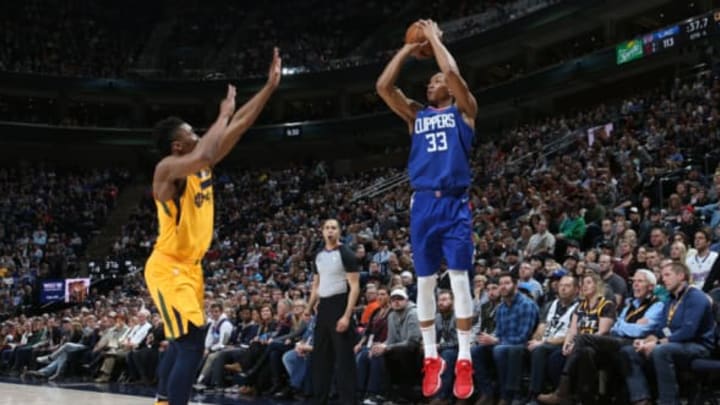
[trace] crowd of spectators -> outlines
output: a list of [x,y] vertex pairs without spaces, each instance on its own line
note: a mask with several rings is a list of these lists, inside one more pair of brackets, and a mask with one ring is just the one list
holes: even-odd
[[[704,171],[706,153],[717,149],[720,130],[717,126],[720,85],[716,71],[707,71],[657,89],[569,116],[558,116],[514,129],[495,141],[476,146],[473,162],[475,178],[470,192],[476,249],[473,273],[477,342],[473,353],[481,399],[496,395],[506,400],[530,399],[549,390],[544,399],[554,401],[574,393],[590,404],[595,400],[594,377],[568,346],[573,340],[585,353],[590,334],[642,338],[653,328],[643,327],[641,335],[627,334],[627,299],[645,299],[652,292],[660,304],[668,300],[675,279],[663,270],[668,263],[685,264],[698,291],[710,291],[720,274],[720,209],[717,203],[720,172]],[[322,165],[281,170],[216,170],[216,236],[205,258],[206,298],[211,333],[229,323],[235,326],[233,334],[208,333],[206,362],[196,384],[197,391],[221,390],[230,394],[271,394],[280,397],[308,393],[304,371],[311,352],[312,319],[301,316],[309,288],[313,254],[321,242],[320,225],[323,218],[336,217],[344,224],[343,242],[353,247],[360,262],[363,294],[358,315],[363,337],[358,346],[359,388],[366,404],[379,403],[395,393],[413,395],[407,387],[417,383],[420,376],[409,372],[420,358],[419,332],[414,326],[416,288],[408,229],[409,188],[403,185],[377,197],[353,200],[354,192],[400,170],[377,169],[346,177],[334,176]],[[36,377],[62,377],[67,365],[39,366],[60,359],[73,328],[67,325],[66,340],[56,331],[58,322],[85,326],[85,335],[117,343],[102,346],[79,337],[85,355],[74,362],[86,365],[100,382],[114,379],[153,382],[152,368],[162,347],[162,337],[154,333],[140,314],[145,309],[156,312],[142,283],[142,272],[130,273],[124,286],[109,292],[92,292],[84,306],[30,320],[18,315],[5,323],[3,364],[16,373],[36,369]],[[140,270],[153,242],[155,207],[148,194],[124,227],[122,237],[112,246],[110,254],[118,260],[132,260]],[[497,378],[489,370],[521,376],[517,363],[501,360],[492,348],[506,343],[532,350],[531,384],[526,391],[516,379]],[[438,294],[441,351],[452,361],[451,294]],[[579,320],[545,335],[552,313],[577,301],[586,302],[567,313]],[[525,293],[521,322],[502,321],[516,315],[503,308],[502,299],[514,299],[516,289]],[[447,380],[435,404],[452,400]],[[631,396],[645,395],[638,384],[628,387]],[[585,377],[584,383],[568,383],[568,374]],[[139,367],[134,357],[140,349],[154,354],[142,355]],[[656,311],[645,317],[659,325]],[[707,335],[702,337],[704,355],[708,353]],[[598,318],[593,322],[586,316],[594,310]],[[102,321],[95,328],[88,318]],[[441,276],[441,288],[450,284]],[[619,388],[609,396],[623,395]]]
[[35,280],[39,278],[57,278],[76,273],[79,269],[78,258],[82,257],[88,243],[102,226],[113,207],[120,188],[129,181],[129,172],[122,170],[90,170],[76,171],[58,170],[40,165],[0,168],[0,188],[4,192],[0,200],[0,278],[4,281],[0,286],[0,314],[7,316],[30,308],[38,302]]
[[[388,41],[372,37],[400,15],[408,21],[422,17],[447,22],[447,37],[452,40],[481,32],[553,4],[560,0],[516,0],[471,2],[463,0],[440,0],[416,6],[397,0],[383,2],[352,0],[337,2],[327,0],[283,1],[257,3],[250,8],[219,1],[184,0],[180,2],[147,4],[136,1],[117,6],[107,1],[91,2],[86,0],[60,1],[49,2],[30,1],[8,6],[0,19],[0,32],[4,32],[0,54],[0,71],[49,74],[76,77],[126,77],[155,72],[161,78],[254,77],[266,75],[267,61],[273,46],[280,46],[287,67],[294,73],[340,69],[379,61],[387,56]],[[152,47],[153,56],[139,63],[145,47]],[[165,38],[159,45],[155,36]]]
[[2,37],[0,51],[0,70],[5,71],[81,77],[120,77],[126,75],[127,71],[136,61],[161,12],[160,3],[149,3],[133,0],[118,6],[111,1],[58,0],[44,1],[35,0],[8,4],[0,18],[0,30]]

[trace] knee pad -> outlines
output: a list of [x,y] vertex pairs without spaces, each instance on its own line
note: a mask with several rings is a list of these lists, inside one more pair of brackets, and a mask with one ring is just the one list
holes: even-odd
[[434,320],[436,312],[435,289],[437,282],[436,275],[430,276],[420,276],[417,281],[418,285],[417,308],[418,319],[420,322]]
[[473,317],[473,308],[468,272],[463,270],[448,270],[448,272],[454,297],[454,311],[457,319],[465,319]]

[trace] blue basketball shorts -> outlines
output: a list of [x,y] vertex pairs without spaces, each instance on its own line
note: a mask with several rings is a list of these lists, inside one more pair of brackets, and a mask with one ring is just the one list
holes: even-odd
[[410,218],[410,233],[416,276],[430,276],[439,271],[443,257],[446,261],[448,269],[471,271],[472,261],[474,250],[472,239],[472,218],[469,203],[469,198],[465,192],[453,193],[447,193],[440,191],[416,191],[411,199]]

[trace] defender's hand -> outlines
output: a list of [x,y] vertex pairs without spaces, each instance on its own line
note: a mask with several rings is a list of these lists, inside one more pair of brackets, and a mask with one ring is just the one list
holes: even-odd
[[221,101],[220,108],[220,116],[230,117],[235,112],[235,108],[236,104],[235,105],[236,90],[235,86],[229,84],[228,87],[226,97]]
[[282,60],[279,55],[279,51],[278,47],[274,47],[272,61],[270,65],[267,83],[271,88],[276,89],[279,85],[282,74]]

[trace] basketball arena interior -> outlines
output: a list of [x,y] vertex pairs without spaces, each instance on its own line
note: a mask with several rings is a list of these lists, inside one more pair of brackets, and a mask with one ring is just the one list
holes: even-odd
[[[277,0],[259,3],[224,0],[7,0],[0,9],[0,383],[0,404],[72,403],[131,404],[467,404],[720,404],[720,2],[709,0]],[[459,203],[451,229],[462,229],[462,249],[454,231],[418,230],[426,205]],[[338,315],[328,323],[327,266],[341,269]],[[166,274],[196,279],[190,305],[175,281],[161,281],[158,256],[168,259]],[[164,249],[187,234],[193,264]],[[471,141],[425,132],[427,125],[459,133],[453,118]],[[157,136],[168,123],[177,122],[169,139]],[[212,150],[202,169],[190,160]],[[183,176],[167,177],[165,172],[184,169]],[[461,371],[470,385],[460,388]]]

